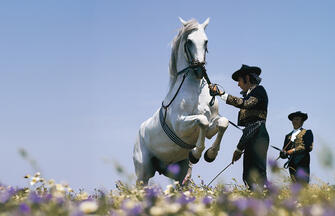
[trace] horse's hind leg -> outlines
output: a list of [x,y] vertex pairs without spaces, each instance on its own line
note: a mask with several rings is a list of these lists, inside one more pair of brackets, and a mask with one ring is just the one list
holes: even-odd
[[210,138],[215,135],[215,134],[217,130],[217,135],[215,140],[211,147],[206,151],[204,155],[204,159],[208,162],[210,162],[214,161],[217,155],[220,148],[220,144],[223,136],[229,124],[229,120],[223,117],[218,117],[209,128],[207,134],[207,138],[211,139]]
[[[173,166],[177,165],[179,168],[179,172],[175,173],[170,172],[167,169],[166,176],[175,180],[179,182],[180,185],[183,185],[185,179],[185,181],[189,180],[185,178],[188,173],[189,169],[191,168],[189,164],[189,159],[184,159],[186,160],[183,160],[173,164],[168,165],[170,166],[173,165]],[[189,177],[190,179],[190,176]]]
[[147,185],[150,178],[154,176],[155,170],[151,162],[152,155],[151,154],[148,150],[143,143],[143,141],[140,136],[140,134],[139,134],[135,143],[133,153],[133,160],[135,168],[135,172],[137,177],[137,179],[136,183],[138,184],[142,183],[145,185]]

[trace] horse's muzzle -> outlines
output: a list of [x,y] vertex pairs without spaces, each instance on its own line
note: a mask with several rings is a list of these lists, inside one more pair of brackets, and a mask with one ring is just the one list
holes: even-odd
[[206,73],[205,62],[194,61],[192,62],[190,67],[191,67],[195,75],[198,79],[202,79],[203,78],[205,73]]

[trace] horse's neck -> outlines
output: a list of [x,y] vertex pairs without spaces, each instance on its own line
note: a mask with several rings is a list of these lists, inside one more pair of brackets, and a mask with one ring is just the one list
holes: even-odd
[[[197,79],[192,71],[187,72],[189,73],[184,73],[179,75],[175,74],[175,75],[170,82],[169,92],[168,93],[164,100],[164,104],[166,104],[170,102],[177,93],[179,87],[181,88],[178,94],[188,94],[186,93],[195,94],[200,94],[199,90],[201,87],[202,80]],[[185,58],[185,54],[182,47],[179,47],[179,51],[178,53],[177,60],[176,73],[177,73],[183,70],[188,67],[189,67],[189,64]],[[183,80],[184,74],[186,75],[184,82]]]
[[[188,94],[188,93],[193,95],[197,94],[197,95],[201,93],[200,88],[202,88],[202,80],[196,79],[196,78],[192,71],[191,71],[186,74],[184,79],[184,74],[179,75],[173,82],[170,82],[171,87],[170,85],[169,91],[166,97],[165,98],[165,103],[163,104],[169,103],[176,94],[180,94],[183,95]],[[180,89],[178,93],[178,91],[179,87]]]

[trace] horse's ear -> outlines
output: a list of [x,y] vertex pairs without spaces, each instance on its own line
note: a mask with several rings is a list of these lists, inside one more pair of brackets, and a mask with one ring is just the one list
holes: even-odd
[[205,23],[200,24],[202,25],[204,29],[206,28],[210,20],[209,16],[204,22]]
[[180,21],[184,26],[188,23],[180,17],[179,18]]

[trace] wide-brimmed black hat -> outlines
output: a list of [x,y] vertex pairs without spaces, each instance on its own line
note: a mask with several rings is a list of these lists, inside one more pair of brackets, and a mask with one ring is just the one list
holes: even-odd
[[298,112],[294,112],[288,115],[289,120],[290,120],[292,121],[294,117],[299,116],[300,118],[301,116],[303,121],[307,120],[308,116],[307,113],[303,113],[300,111],[296,111]]
[[250,66],[242,64],[242,66],[239,70],[235,71],[232,75],[232,79],[236,81],[238,81],[238,78],[242,75],[246,74],[255,73],[258,77],[261,73],[261,69],[258,67],[254,66]]

